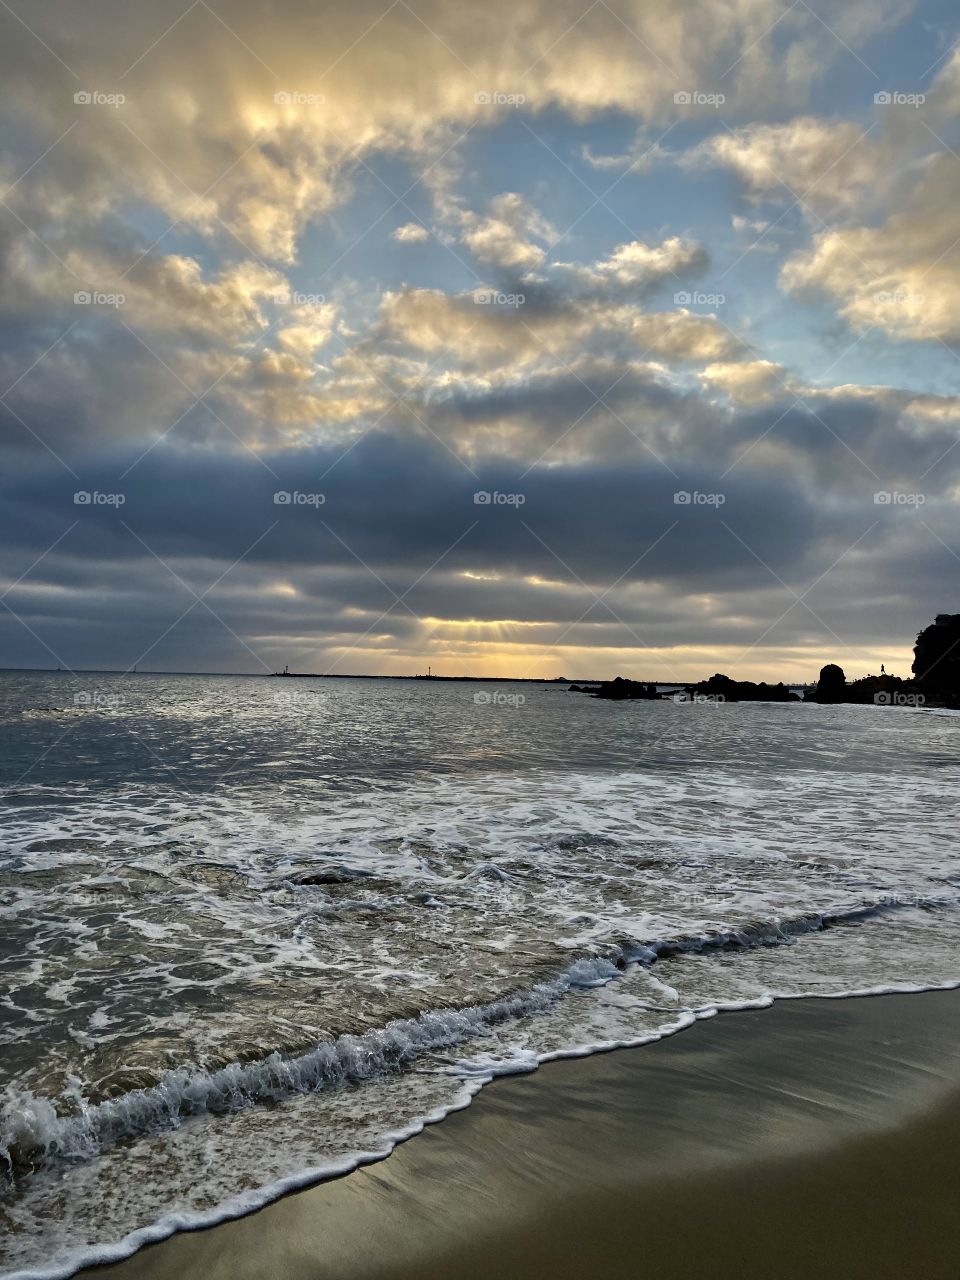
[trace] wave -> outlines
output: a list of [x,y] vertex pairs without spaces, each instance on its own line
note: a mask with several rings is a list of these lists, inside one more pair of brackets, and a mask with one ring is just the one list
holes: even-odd
[[[177,1127],[187,1118],[205,1114],[223,1114],[262,1104],[274,1104],[298,1094],[365,1081],[409,1065],[424,1053],[451,1048],[512,1020],[545,1012],[567,993],[607,984],[635,965],[650,966],[663,959],[691,953],[785,945],[806,934],[861,921],[907,907],[933,908],[957,904],[958,899],[916,899],[866,903],[841,911],[811,913],[686,936],[639,942],[627,939],[604,956],[580,957],[553,978],[481,1005],[426,1011],[413,1018],[392,1021],[382,1028],[321,1042],[298,1056],[275,1052],[254,1062],[232,1063],[214,1070],[176,1068],[162,1073],[156,1083],[95,1104],[79,1102],[76,1113],[61,1114],[52,1101],[23,1090],[9,1096],[0,1116],[0,1154],[11,1176],[29,1172],[58,1159],[90,1158],[117,1142]],[[486,1063],[481,1072],[489,1077],[497,1071]],[[705,1013],[692,1011],[683,1026]],[[541,1060],[532,1054],[527,1070]],[[507,1070],[524,1069],[512,1063]]]

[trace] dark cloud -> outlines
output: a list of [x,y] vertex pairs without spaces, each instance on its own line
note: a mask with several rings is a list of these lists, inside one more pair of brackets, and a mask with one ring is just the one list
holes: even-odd
[[[131,455],[115,455],[83,468],[79,489],[94,496],[89,504],[74,504],[74,482],[55,464],[6,477],[3,568],[10,580],[25,572],[38,552],[75,526],[8,597],[8,605],[68,663],[117,665],[148,651],[167,670],[184,663],[192,645],[211,665],[247,669],[275,665],[302,636],[309,652],[360,642],[355,668],[375,660],[377,644],[386,639],[414,652],[435,621],[526,622],[526,641],[547,644],[561,634],[568,643],[598,649],[665,645],[751,644],[808,586],[856,546],[850,563],[835,569],[806,607],[795,606],[777,640],[792,644],[849,632],[849,591],[871,595],[879,581],[903,575],[886,594],[922,618],[936,596],[936,571],[920,579],[905,572],[911,556],[898,550],[905,538],[942,569],[949,556],[920,525],[921,518],[941,525],[945,512],[876,506],[871,495],[842,506],[824,502],[787,472],[744,467],[718,487],[716,471],[685,465],[676,480],[654,461],[537,468],[525,477],[514,463],[487,464],[475,480],[441,445],[375,432],[348,451],[314,448],[263,456],[207,450],[156,450],[119,481]],[[9,616],[0,628],[9,652],[31,665],[44,662],[44,647]],[[863,613],[856,629],[865,640],[874,624],[891,643],[913,627],[890,608]],[[187,608],[190,614],[154,648],[154,642]],[[207,601],[217,616],[195,600],[223,575]],[[476,504],[475,492],[490,493],[492,502]],[[276,492],[290,493],[290,503],[274,503]]]

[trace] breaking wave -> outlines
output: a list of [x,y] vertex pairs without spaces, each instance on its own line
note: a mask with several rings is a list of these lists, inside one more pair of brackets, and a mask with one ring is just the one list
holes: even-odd
[[262,1104],[277,1103],[298,1094],[367,1081],[410,1064],[424,1053],[451,1048],[512,1020],[541,1014],[571,991],[599,987],[616,979],[631,966],[651,966],[660,960],[688,954],[788,945],[800,936],[844,924],[854,924],[907,906],[931,909],[956,904],[957,900],[945,898],[861,905],[842,912],[812,913],[691,936],[625,944],[607,956],[579,958],[555,978],[476,1007],[428,1011],[357,1035],[346,1034],[291,1057],[275,1052],[257,1061],[229,1064],[214,1070],[177,1069],[164,1072],[154,1084],[92,1105],[82,1103],[75,1114],[60,1114],[50,1100],[25,1092],[10,1096],[0,1116],[0,1154],[11,1173],[33,1170],[50,1160],[89,1158],[122,1140],[177,1127],[190,1116],[223,1114]]

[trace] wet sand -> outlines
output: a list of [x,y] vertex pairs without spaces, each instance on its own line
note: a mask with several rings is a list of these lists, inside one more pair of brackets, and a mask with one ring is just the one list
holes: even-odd
[[503,1078],[484,1090],[471,1106],[409,1141],[380,1163],[286,1198],[243,1220],[171,1238],[119,1264],[82,1273],[92,1280],[403,1280],[621,1276],[718,1277],[844,1277],[848,1280],[956,1280],[960,1273],[960,991],[856,999],[784,1001],[767,1010],[721,1015],[658,1044],[545,1066],[531,1076]]

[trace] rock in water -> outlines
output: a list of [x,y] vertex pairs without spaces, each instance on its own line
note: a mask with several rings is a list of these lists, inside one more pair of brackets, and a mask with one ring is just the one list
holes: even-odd
[[708,679],[688,687],[680,700],[702,700],[718,702],[786,702],[799,701],[798,695],[781,682],[775,685],[771,685],[764,682],[738,681],[724,674],[717,673]]
[[611,700],[661,700],[661,696],[655,685],[627,679],[618,676],[612,681],[604,681],[596,691],[595,696],[599,698]]
[[812,691],[808,690],[805,696],[805,700],[821,703],[841,703],[846,701],[847,690],[845,673],[842,668],[835,664],[831,663],[826,665],[821,669],[817,684]]

